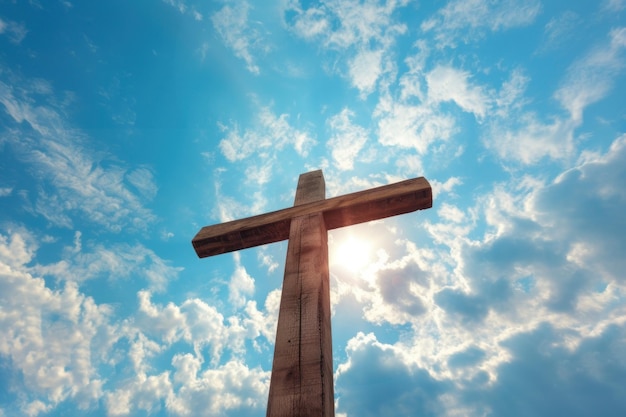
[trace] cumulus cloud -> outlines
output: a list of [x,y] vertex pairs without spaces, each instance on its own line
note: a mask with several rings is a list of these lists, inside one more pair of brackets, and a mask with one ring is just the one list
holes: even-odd
[[[347,358],[337,369],[338,412],[347,414],[398,415],[422,406],[424,415],[502,415],[514,404],[516,415],[554,415],[556,409],[582,416],[598,410],[622,410],[624,389],[620,382],[626,369],[620,350],[626,342],[623,299],[626,284],[623,278],[626,225],[622,214],[626,209],[626,195],[621,186],[626,178],[622,161],[626,158],[626,137],[620,136],[604,154],[585,155],[578,166],[562,173],[552,181],[544,182],[528,177],[502,184],[479,200],[478,207],[462,210],[447,203],[439,209],[443,214],[437,223],[425,226],[450,253],[407,245],[404,252],[397,250],[379,261],[374,281],[350,287],[368,319],[377,323],[376,317],[392,323],[411,323],[411,331],[402,334],[397,342],[380,343],[374,335],[359,334],[348,343]],[[387,394],[382,380],[395,381],[398,374],[403,382]],[[477,214],[482,215],[487,228],[476,237]],[[444,223],[455,232],[442,233]],[[377,405],[362,401],[375,396]],[[428,399],[414,402],[427,392]],[[548,392],[551,402],[543,400]]]
[[46,411],[64,401],[71,398],[77,401],[81,408],[86,408],[96,403],[103,392],[104,379],[98,374],[98,365],[120,336],[109,322],[113,311],[109,306],[96,304],[93,299],[81,293],[75,282],[67,282],[55,290],[48,288],[43,278],[34,275],[28,265],[33,259],[36,248],[32,237],[25,231],[15,230],[0,236],[0,332],[0,355],[10,360],[11,368],[18,373],[12,382],[13,388],[20,396],[21,413],[33,416]]
[[181,340],[193,345],[198,356],[202,348],[211,347],[211,363],[218,364],[222,353],[226,345],[234,352],[241,351],[245,332],[238,318],[232,317],[226,321],[223,315],[214,307],[198,299],[188,299],[179,306],[171,302],[164,306],[152,304],[150,292],[141,290],[138,294],[140,314],[138,318],[141,322],[145,332],[153,337],[157,337],[168,345]]
[[[259,335],[272,342],[280,295],[277,290],[268,296],[265,310],[259,311],[254,302],[248,301],[240,316],[224,317],[215,307],[195,298],[188,299],[178,305],[171,302],[161,305],[152,301],[153,292],[141,289],[137,294],[138,304],[137,314],[125,319],[114,320],[115,307],[98,303],[80,291],[79,281],[99,276],[135,275],[139,269],[149,268],[152,261],[143,261],[127,272],[122,265],[132,265],[135,261],[113,254],[134,252],[126,248],[112,250],[108,255],[97,248],[93,254],[83,251],[80,232],[75,234],[74,246],[66,248],[64,260],[58,263],[42,265],[35,262],[38,247],[34,235],[18,228],[0,234],[0,302],[3,307],[0,313],[0,359],[10,364],[11,389],[21,398],[14,405],[20,409],[5,408],[6,412],[34,416],[50,411],[64,401],[73,400],[80,410],[89,409],[102,400],[110,415],[128,415],[139,411],[156,412],[164,408],[174,415],[187,415],[192,411],[196,414],[211,416],[235,412],[239,415],[254,415],[266,403],[269,373],[258,367],[251,368],[242,361],[245,340],[253,340],[256,346]],[[155,370],[155,361],[161,361],[171,353],[170,348],[177,343],[176,353],[172,358],[172,369]],[[118,374],[106,379],[99,372],[107,372],[111,366],[119,367]],[[56,288],[52,289],[47,277],[58,278]],[[229,359],[222,362],[222,355],[228,347]],[[193,348],[193,354],[183,352],[188,347]]]
[[563,173],[552,184],[533,195],[532,200],[537,220],[554,230],[555,235],[564,242],[569,242],[568,258],[582,268],[587,268],[605,279],[623,281],[622,273],[626,267],[625,259],[620,255],[626,248],[623,235],[626,230],[626,221],[622,213],[626,205],[626,193],[621,185],[626,178],[626,169],[623,163],[626,157],[626,134],[614,141],[606,154],[587,160],[581,165]]
[[167,404],[168,410],[176,415],[222,416],[227,415],[249,416],[258,415],[266,405],[270,373],[257,367],[252,369],[240,360],[232,360],[218,367],[204,370],[200,370],[201,363],[190,354],[176,354],[172,360],[172,364],[176,370],[173,378],[182,385],[176,396],[170,399]]
[[[461,246],[454,251],[460,254],[457,286],[440,291],[434,301],[452,317],[456,316],[463,320],[484,320],[489,312],[513,318],[527,309],[546,311],[544,317],[568,315],[568,325],[577,328],[596,325],[602,327],[619,317],[623,308],[613,303],[603,304],[604,300],[611,299],[624,286],[623,271],[626,266],[621,255],[625,249],[622,238],[626,230],[626,224],[621,213],[626,209],[626,197],[620,185],[626,177],[622,162],[626,156],[626,138],[623,136],[615,140],[606,154],[588,158],[579,166],[562,173],[552,183],[544,184],[537,181],[520,181],[514,194],[501,188],[494,191],[484,202],[484,216],[490,229],[481,242],[449,235],[451,247]],[[590,321],[574,319],[575,313],[584,311]]]
[[389,416],[408,415],[435,416],[445,414],[442,395],[449,388],[449,383],[436,380],[428,372],[413,365],[404,355],[402,351],[393,346],[379,342],[373,333],[365,334],[360,332],[349,341],[346,350],[348,357],[347,362],[340,364],[336,372],[338,404],[337,412],[349,411],[349,415],[370,416]]
[[[568,332],[543,323],[535,329],[505,338],[501,343],[509,358],[495,369],[497,376],[491,383],[488,374],[482,371],[465,380],[434,376],[428,370],[417,365],[401,346],[379,342],[373,334],[359,333],[349,341],[346,349],[347,360],[339,365],[337,372],[338,413],[384,416],[408,415],[416,413],[427,416],[446,415],[476,415],[550,416],[563,412],[577,417],[598,413],[617,416],[614,411],[623,409],[625,391],[621,381],[626,375],[626,363],[618,352],[625,347],[626,337],[624,325],[611,326],[597,335],[587,338],[575,347],[567,345]],[[476,346],[468,346],[448,357],[448,365],[457,370],[479,366],[486,359],[485,350]]]
[[550,416],[563,413],[572,416],[586,416],[594,414],[612,416],[617,416],[626,405],[626,390],[621,382],[626,376],[626,363],[618,352],[626,347],[626,336],[624,326],[612,326],[599,335],[586,339],[573,349],[563,344],[568,334],[549,325],[543,325],[531,332],[518,335],[502,342],[513,357],[509,362],[499,367],[497,382],[482,392],[470,389],[467,397],[471,403],[482,403],[480,409],[489,410],[491,415],[527,416]]

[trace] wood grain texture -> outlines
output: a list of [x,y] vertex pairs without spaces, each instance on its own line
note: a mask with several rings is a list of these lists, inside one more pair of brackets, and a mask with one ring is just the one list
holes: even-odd
[[[298,216],[291,221],[287,254],[279,314],[267,412],[267,417],[334,417],[334,400],[330,306],[327,234],[323,214],[317,213]],[[324,185],[323,176],[314,173],[301,174],[294,204],[305,204],[324,197]]]
[[[293,207],[247,218],[204,227],[193,238],[192,243],[197,255],[202,258],[288,239],[292,218],[321,212],[328,230],[415,211],[432,207],[432,193],[431,186],[425,178],[421,177],[328,199],[316,199],[309,196],[305,198]],[[318,176],[323,179],[321,171],[313,171],[311,178]]]

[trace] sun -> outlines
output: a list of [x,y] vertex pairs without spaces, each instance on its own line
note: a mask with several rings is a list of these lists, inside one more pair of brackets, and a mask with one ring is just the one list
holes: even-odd
[[351,236],[346,239],[341,241],[333,252],[334,264],[343,266],[353,272],[357,272],[363,270],[371,261],[371,243],[366,239],[361,239]]

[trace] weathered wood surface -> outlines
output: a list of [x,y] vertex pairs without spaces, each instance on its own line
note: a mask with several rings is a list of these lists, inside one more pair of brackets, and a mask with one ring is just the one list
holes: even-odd
[[[202,258],[288,239],[293,218],[321,212],[328,230],[415,211],[432,207],[432,193],[431,186],[425,178],[421,177],[328,199],[309,199],[293,207],[234,221],[203,227],[191,241],[198,256]],[[322,175],[320,170],[309,174],[318,173]]]
[[[328,258],[327,231],[322,213],[313,213],[295,217],[290,224],[289,240],[278,322],[267,412],[267,417],[334,417],[334,400]],[[300,175],[294,205],[302,205],[324,198],[324,181],[320,171]]]
[[326,200],[324,180],[321,170],[300,175],[294,207],[248,218],[202,228],[191,242],[200,258],[283,240],[289,239],[279,315],[267,413],[267,417],[334,417],[334,400],[327,235],[327,230],[432,207],[432,190],[427,180],[422,177]]

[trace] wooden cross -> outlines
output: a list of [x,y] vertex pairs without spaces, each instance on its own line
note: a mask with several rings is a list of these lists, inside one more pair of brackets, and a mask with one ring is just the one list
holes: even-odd
[[247,218],[204,227],[193,238],[192,243],[199,257],[206,257],[288,239],[288,244],[267,410],[267,417],[334,417],[334,400],[327,234],[328,230],[415,211],[432,207],[432,191],[428,181],[421,177],[325,200],[325,184],[322,171],[318,170],[300,175],[293,207]]

